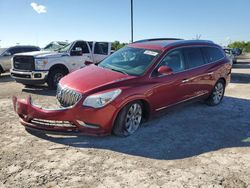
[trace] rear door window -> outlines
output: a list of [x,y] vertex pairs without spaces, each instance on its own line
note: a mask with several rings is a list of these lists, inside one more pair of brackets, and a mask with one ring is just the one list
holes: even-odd
[[207,58],[208,59],[208,63],[210,63],[215,62],[224,58],[224,52],[220,49],[216,47],[203,47],[202,50]]
[[104,55],[108,55],[108,43],[106,42],[96,42],[94,48],[94,54]]
[[194,48],[185,48],[184,50],[185,56],[188,62],[188,69],[193,68],[201,66],[205,64],[204,58],[200,48],[196,47],[192,47]]

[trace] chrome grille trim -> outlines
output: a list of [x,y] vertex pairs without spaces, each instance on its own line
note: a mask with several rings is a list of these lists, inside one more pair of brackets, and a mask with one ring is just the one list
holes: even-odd
[[79,93],[73,90],[68,88],[64,88],[59,84],[58,83],[56,97],[62,107],[71,107],[77,104],[81,99],[82,98],[82,94]]
[[50,126],[65,127],[74,127],[76,126],[67,121],[58,121],[52,120],[36,119],[32,119],[31,122],[37,125],[42,126]]

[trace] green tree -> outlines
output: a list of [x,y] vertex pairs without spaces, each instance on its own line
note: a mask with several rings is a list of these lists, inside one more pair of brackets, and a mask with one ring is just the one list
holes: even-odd
[[112,43],[112,50],[116,50],[114,51],[118,50],[128,44],[126,43],[121,43],[118,41],[116,41]]
[[249,54],[250,50],[250,41],[247,42],[243,41],[236,41],[228,45],[228,47],[233,48],[239,48],[243,50],[243,52],[248,52]]

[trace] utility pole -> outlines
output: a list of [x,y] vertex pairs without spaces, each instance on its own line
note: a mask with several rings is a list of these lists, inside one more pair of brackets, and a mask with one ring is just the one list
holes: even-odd
[[134,39],[133,32],[133,0],[131,0],[131,41],[133,44],[133,37]]

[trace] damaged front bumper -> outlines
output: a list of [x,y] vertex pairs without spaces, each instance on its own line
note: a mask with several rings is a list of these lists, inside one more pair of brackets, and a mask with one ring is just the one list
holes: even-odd
[[30,129],[34,129],[51,133],[59,133],[57,132],[66,133],[79,133],[89,135],[107,135],[111,133],[113,122],[113,114],[115,114],[116,108],[111,105],[103,109],[99,110],[91,108],[84,108],[81,104],[77,104],[77,105],[71,108],[45,109],[32,104],[32,100],[30,96],[25,100],[21,100],[14,96],[13,99],[13,103],[14,109],[20,118],[21,124]]

